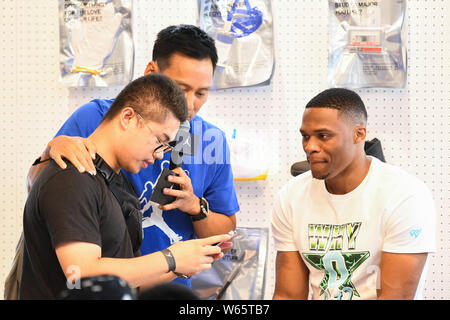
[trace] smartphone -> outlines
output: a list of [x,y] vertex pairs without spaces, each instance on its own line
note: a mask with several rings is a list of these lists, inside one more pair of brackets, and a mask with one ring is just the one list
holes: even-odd
[[[227,233],[232,237],[228,240],[226,241],[229,241],[234,238],[237,234],[236,230],[233,230]],[[212,245],[214,246],[221,246],[221,244],[225,241],[220,241],[222,242],[218,242],[214,244]]]
[[164,168],[159,177],[156,185],[151,195],[150,201],[163,205],[169,204],[176,200],[176,197],[170,196],[162,193],[163,188],[173,189],[179,189],[179,185],[168,181],[168,175],[178,175],[171,170]]

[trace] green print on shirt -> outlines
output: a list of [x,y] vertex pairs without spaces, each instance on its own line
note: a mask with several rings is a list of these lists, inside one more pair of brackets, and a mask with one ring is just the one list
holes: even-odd
[[356,222],[342,225],[318,224],[310,224],[308,238],[311,251],[317,251],[302,254],[305,260],[313,267],[319,270],[323,270],[325,275],[319,286],[321,289],[320,295],[325,294],[325,298],[329,299],[328,289],[338,289],[340,292],[333,297],[340,300],[345,296],[350,300],[355,296],[360,296],[354,285],[351,281],[352,274],[370,255],[369,251],[359,252],[342,252],[345,240],[348,250],[355,250],[357,238],[362,222]]

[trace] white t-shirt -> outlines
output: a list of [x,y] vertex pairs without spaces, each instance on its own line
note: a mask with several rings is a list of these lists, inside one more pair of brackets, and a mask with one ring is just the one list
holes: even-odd
[[[382,252],[399,253],[419,253],[435,251],[435,209],[431,193],[424,183],[399,168],[382,162],[373,156],[368,174],[357,188],[345,195],[336,195],[328,193],[323,180],[313,179],[310,170],[290,180],[278,193],[272,217],[272,229],[277,251],[298,251],[310,272],[310,283],[313,299],[377,299],[376,289],[379,285],[379,268]],[[419,288],[425,279],[422,275]]]

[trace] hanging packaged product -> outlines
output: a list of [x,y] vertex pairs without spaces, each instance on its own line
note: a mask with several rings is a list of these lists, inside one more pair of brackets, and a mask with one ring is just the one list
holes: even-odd
[[191,284],[192,289],[198,296],[201,300],[260,300],[264,299],[265,288],[266,270],[268,252],[269,230],[266,228],[245,228],[241,227],[236,229],[237,234],[232,241],[233,245],[231,250],[226,253],[224,257],[213,264],[211,269],[203,271],[199,274],[192,277]]
[[218,63],[214,75],[212,87],[216,89],[260,85],[268,85],[273,74],[274,62],[274,45],[271,0],[199,0],[199,26],[214,39],[218,52]]
[[267,155],[267,146],[257,138],[262,134],[245,135],[241,130],[237,136],[237,129],[233,129],[231,139],[227,133],[227,140],[229,144],[230,154],[230,160],[232,168],[234,180],[239,181],[249,181],[264,180],[267,178],[269,171],[269,163]]
[[370,1],[342,0],[329,0],[330,21],[329,26],[329,51],[328,82],[330,87],[360,88],[367,87],[404,87],[406,80],[406,50],[402,43],[402,29],[406,8],[406,0],[374,0]]
[[63,83],[69,86],[90,87],[102,87],[128,84],[132,80],[134,59],[134,49],[132,35],[132,0],[59,0],[60,37],[60,63],[61,79]]

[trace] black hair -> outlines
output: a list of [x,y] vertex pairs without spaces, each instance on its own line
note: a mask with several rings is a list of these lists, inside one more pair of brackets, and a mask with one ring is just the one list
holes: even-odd
[[158,34],[154,44],[152,60],[157,62],[161,71],[170,66],[169,65],[171,56],[175,53],[180,53],[194,59],[202,60],[210,57],[214,70],[218,61],[218,57],[215,42],[208,34],[199,28],[193,25],[187,25],[183,24],[175,26],[170,26],[160,31]]
[[196,294],[189,288],[184,285],[177,283],[172,282],[170,283],[164,283],[155,285],[140,292],[138,296],[138,300],[200,300],[197,294]]
[[187,104],[184,93],[174,81],[162,74],[157,73],[153,73],[141,77],[129,83],[118,95],[105,115],[102,121],[108,121],[115,117],[124,107],[131,107],[145,119],[150,119],[156,122],[160,123],[164,121],[169,113],[172,113],[180,122],[184,122],[187,118],[188,114],[187,108]]
[[333,89],[328,89],[320,93],[313,98],[309,101],[305,108],[328,108],[335,109],[339,110],[339,113],[346,116],[350,119],[361,124],[366,124],[368,115],[364,104],[362,100],[359,95],[355,92],[347,89],[339,88],[331,88]]

